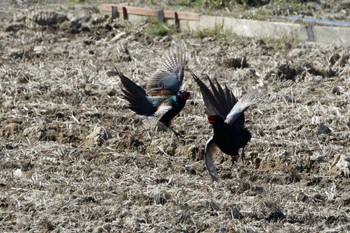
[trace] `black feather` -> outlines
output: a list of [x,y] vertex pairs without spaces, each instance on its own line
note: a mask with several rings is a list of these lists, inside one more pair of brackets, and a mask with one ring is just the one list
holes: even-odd
[[124,96],[123,94],[124,99],[128,101],[129,102],[129,106],[128,106],[130,109],[138,114],[148,116],[154,113],[156,109],[155,108],[152,103],[148,100],[147,95],[144,89],[136,84],[128,78],[122,73],[118,70],[116,70],[116,71],[120,78],[123,86],[124,88],[122,89]]

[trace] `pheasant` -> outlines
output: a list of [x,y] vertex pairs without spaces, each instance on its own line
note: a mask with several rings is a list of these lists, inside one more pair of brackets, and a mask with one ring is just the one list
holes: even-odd
[[244,156],[244,149],[251,138],[251,134],[244,124],[244,111],[251,105],[257,103],[260,98],[260,93],[258,90],[254,90],[246,94],[237,100],[231,91],[225,85],[224,89],[215,78],[215,83],[208,77],[211,90],[191,71],[190,72],[195,81],[199,86],[206,109],[208,122],[213,125],[214,135],[206,142],[205,149],[205,163],[208,171],[211,177],[214,181],[218,181],[218,176],[213,162],[212,155],[215,151],[217,147],[226,154],[231,155],[232,159],[232,163],[234,163],[239,155],[238,150],[242,147],[242,156]]
[[184,73],[184,69],[187,61],[186,58],[186,53],[182,47],[178,46],[167,51],[159,62],[157,69],[150,78],[148,82],[145,90],[125,76],[125,75],[116,68],[116,71],[120,78],[123,86],[123,98],[129,102],[128,108],[135,112],[136,114],[155,117],[156,122],[160,121],[166,126],[170,128],[171,121],[184,107],[188,98],[190,97],[190,92],[184,90],[180,90],[183,81]]

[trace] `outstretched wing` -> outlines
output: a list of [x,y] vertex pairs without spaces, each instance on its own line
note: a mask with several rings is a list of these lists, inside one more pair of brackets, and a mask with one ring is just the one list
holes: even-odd
[[179,46],[170,49],[166,53],[159,61],[157,70],[153,74],[149,80],[146,88],[149,94],[153,96],[158,95],[175,95],[179,91],[182,84],[183,79],[184,75],[184,68],[187,62],[186,57],[186,53],[184,48]]
[[212,115],[218,115],[225,119],[227,115],[230,111],[237,101],[235,97],[231,91],[225,85],[224,89],[215,78],[215,83],[208,77],[209,82],[211,90],[190,70],[191,75],[199,86],[202,94],[207,114]]
[[212,154],[216,151],[217,147],[213,139],[213,137],[212,137],[206,142],[205,149],[205,163],[208,171],[213,181],[218,181],[218,177],[214,163],[212,156]]
[[122,89],[123,93],[123,98],[129,102],[129,104],[128,108],[137,113],[137,114],[149,116],[155,112],[155,108],[152,103],[148,100],[145,90],[136,84],[128,78],[121,72],[117,69],[116,70],[116,71],[120,78],[123,86],[124,88]]
[[241,117],[242,116],[244,111],[251,105],[257,103],[261,98],[261,92],[258,90],[253,90],[241,97],[238,101],[234,106],[227,116],[225,122],[228,124],[232,125],[237,123],[237,119]]

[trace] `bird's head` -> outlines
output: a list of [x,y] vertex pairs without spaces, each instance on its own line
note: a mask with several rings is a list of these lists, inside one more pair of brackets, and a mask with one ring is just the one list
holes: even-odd
[[179,91],[178,93],[178,97],[184,102],[188,101],[187,100],[190,96],[190,92],[184,91]]
[[213,124],[218,123],[223,123],[224,121],[220,116],[216,115],[208,115],[207,118],[209,123]]

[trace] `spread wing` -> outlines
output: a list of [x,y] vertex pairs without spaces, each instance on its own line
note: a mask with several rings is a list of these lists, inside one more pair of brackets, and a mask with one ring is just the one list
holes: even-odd
[[183,79],[184,75],[184,68],[187,62],[186,57],[186,53],[184,47],[177,46],[167,51],[164,55],[159,61],[157,70],[153,74],[149,80],[146,89],[150,95],[175,95],[179,91],[182,84]]
[[142,88],[136,84],[128,78],[121,72],[117,69],[116,70],[116,71],[120,78],[123,86],[123,98],[129,102],[129,104],[128,108],[140,115],[146,115],[146,116],[150,115],[154,113],[155,109],[152,103],[148,100],[147,95],[143,88]]
[[213,181],[218,181],[218,176],[215,167],[214,162],[212,156],[212,154],[216,151],[217,147],[213,139],[213,137],[212,137],[206,142],[205,149],[205,163],[208,171]]
[[224,89],[215,78],[215,83],[208,77],[209,82],[211,90],[190,70],[191,75],[199,86],[201,91],[205,106],[207,114],[212,115],[218,115],[225,119],[227,115],[230,111],[237,101],[235,97],[232,92],[228,89],[226,85],[225,85]]
[[261,98],[261,92],[258,90],[253,90],[241,97],[238,101],[234,106],[227,116],[225,121],[226,123],[231,125],[235,124],[237,119],[242,116],[244,111],[251,105],[257,103]]

